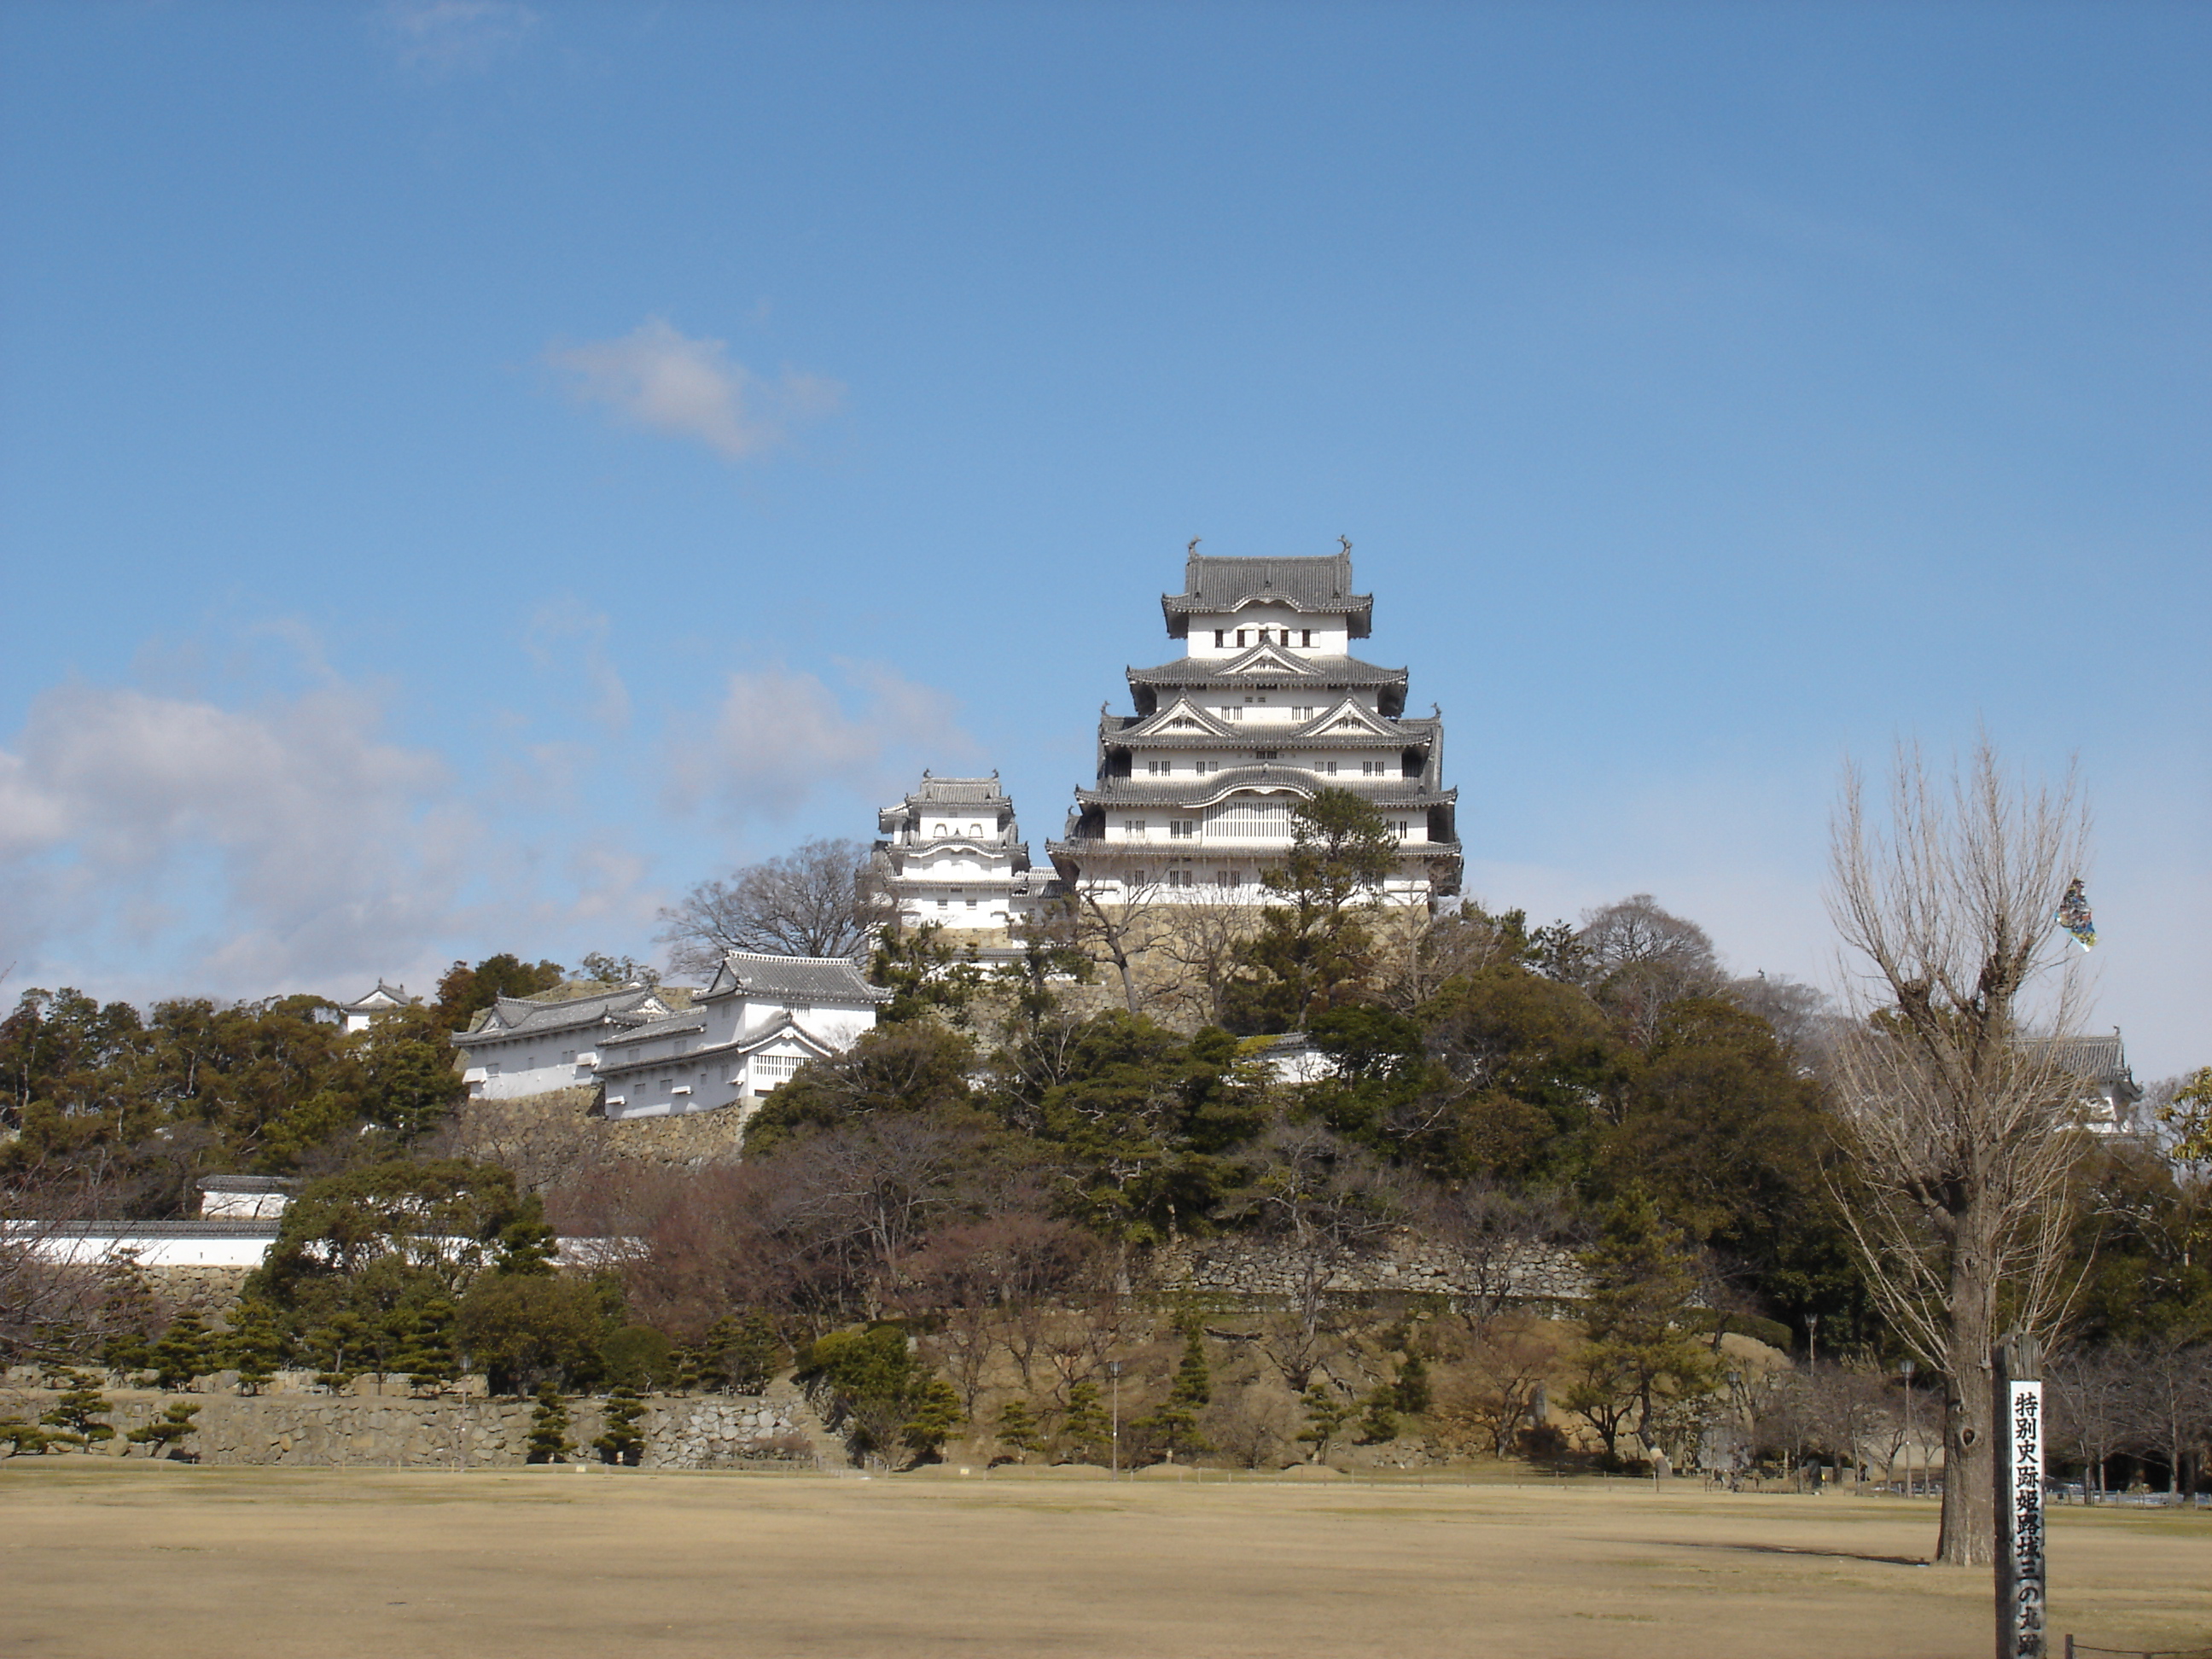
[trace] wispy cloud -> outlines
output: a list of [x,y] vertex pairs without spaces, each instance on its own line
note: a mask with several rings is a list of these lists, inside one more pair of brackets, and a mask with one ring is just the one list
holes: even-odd
[[843,692],[813,673],[776,663],[728,675],[720,703],[705,729],[678,732],[671,750],[669,805],[682,811],[711,804],[732,820],[785,818],[821,793],[881,793],[921,767],[972,761],[977,747],[958,722],[956,702],[948,692],[907,679],[881,664],[840,663]]
[[453,75],[481,70],[520,47],[541,22],[538,13],[514,0],[391,0],[374,15],[380,33],[393,47],[403,69],[427,79],[441,79]]
[[544,357],[578,400],[602,405],[623,422],[700,442],[730,461],[754,459],[787,441],[793,427],[834,412],[842,404],[845,387],[833,380],[788,369],[771,380],[730,357],[726,341],[686,337],[661,318],[652,318],[629,335],[613,340],[548,347]]

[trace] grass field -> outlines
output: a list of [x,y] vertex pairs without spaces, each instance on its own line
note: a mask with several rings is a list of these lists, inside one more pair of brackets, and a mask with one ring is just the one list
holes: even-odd
[[[198,1468],[56,1457],[0,1462],[0,1655],[314,1659],[608,1656],[1048,1655],[1184,1656],[1526,1655],[1553,1659],[1605,1656],[1984,1656],[1990,1650],[1990,1575],[1917,1565],[1933,1545],[1935,1505],[1891,1499],[1706,1494],[1692,1484],[1429,1486],[1250,1480],[1196,1484],[910,1476],[883,1479],[550,1469],[463,1474]],[[2181,1648],[2212,1640],[2212,1516],[2067,1510],[2052,1516],[2052,1626],[2110,1646]]]

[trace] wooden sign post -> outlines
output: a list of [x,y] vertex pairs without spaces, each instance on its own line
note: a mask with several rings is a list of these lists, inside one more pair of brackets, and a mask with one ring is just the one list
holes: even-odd
[[1996,1544],[1996,1595],[1997,1659],[2046,1659],[2045,1620],[2043,1409],[2040,1343],[2035,1337],[2014,1334],[2001,1340],[1993,1355]]

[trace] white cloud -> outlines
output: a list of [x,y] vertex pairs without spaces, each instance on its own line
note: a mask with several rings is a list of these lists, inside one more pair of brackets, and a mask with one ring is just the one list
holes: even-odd
[[669,800],[672,807],[687,811],[711,800],[732,818],[785,818],[818,793],[842,791],[878,796],[925,766],[970,762],[977,747],[959,726],[954,698],[940,690],[908,680],[879,664],[840,663],[847,690],[842,696],[819,676],[779,664],[731,673],[708,729],[678,733],[671,752]]
[[380,708],[362,691],[334,683],[247,711],[135,690],[70,684],[41,695],[0,765],[0,961],[20,959],[27,974],[55,961],[180,964],[201,989],[258,991],[337,973],[356,975],[416,953],[438,926],[481,850],[475,817],[455,799],[445,765],[433,756],[382,738]]
[[381,29],[396,51],[402,67],[428,80],[483,69],[520,46],[541,22],[538,14],[514,0],[392,0],[376,15]]
[[729,357],[725,341],[685,337],[660,318],[652,318],[630,334],[617,339],[548,348],[544,356],[579,400],[605,405],[622,420],[662,433],[697,441],[731,461],[753,459],[782,443],[795,425],[836,411],[845,389],[836,380],[788,370],[771,381]]

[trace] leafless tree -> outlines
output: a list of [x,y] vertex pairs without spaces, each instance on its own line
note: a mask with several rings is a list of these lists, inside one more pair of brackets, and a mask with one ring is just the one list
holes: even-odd
[[1294,1393],[1304,1391],[1321,1358],[1322,1322],[1328,1289],[1341,1269],[1378,1246],[1406,1218],[1409,1209],[1402,1184],[1393,1173],[1319,1123],[1284,1118],[1272,1126],[1246,1151],[1249,1182],[1224,1201],[1224,1212],[1249,1218],[1257,1234],[1279,1248],[1292,1289],[1291,1316],[1279,1322],[1268,1350]]
[[2208,1439],[2212,1439],[2212,1346],[2189,1343],[2171,1334],[2130,1345],[2123,1356],[2130,1377],[2131,1438],[2137,1450],[2161,1458],[2167,1465],[2169,1494],[2193,1489],[2192,1458],[2201,1461]]
[[1534,1406],[1559,1358],[1554,1343],[1547,1338],[1541,1322],[1523,1313],[1496,1313],[1473,1322],[1465,1338],[1457,1380],[1442,1391],[1434,1417],[1448,1443],[1480,1446],[1500,1459],[1511,1455],[1531,1422]]
[[1111,963],[1119,978],[1128,1013],[1139,1013],[1142,1002],[1133,962],[1149,951],[1162,930],[1164,889],[1158,881],[1133,878],[1111,885],[1097,880],[1079,880],[1072,896],[1075,909],[1073,933],[1076,948]]
[[1713,994],[1724,983],[1710,938],[1698,924],[1662,909],[1650,894],[1638,894],[1586,914],[1575,941],[1580,950],[1585,988],[1613,1017],[1632,1042],[1640,1047],[1649,1042],[1668,1006],[1686,997]]
[[[1159,908],[1147,946],[1151,962],[1161,972],[1160,1002],[1166,1010],[1196,1025],[1218,1024],[1223,1020],[1228,990],[1237,964],[1238,952],[1257,927],[1259,907],[1210,896]],[[1197,890],[1218,895],[1218,889]]]
[[1995,1549],[1989,1361],[2002,1299],[2010,1324],[2047,1335],[2069,1301],[2069,1176],[2076,1150],[2068,1127],[2075,1087],[2063,1076],[2058,1039],[2075,1028],[2078,985],[2052,921],[2068,883],[2085,866],[2087,828],[2070,778],[2057,787],[2015,783],[1985,737],[1964,768],[1935,777],[1916,748],[1899,750],[1886,829],[1870,822],[1860,774],[1848,769],[1832,826],[1829,908],[1844,951],[1852,1021],[1832,1052],[1838,1111],[1854,1154],[1830,1176],[1877,1303],[1907,1345],[1946,1379],[1946,1469],[1939,1557],[1952,1565],[1988,1564]]
[[1526,1287],[1530,1267],[1587,1240],[1558,1196],[1538,1189],[1511,1189],[1483,1178],[1474,1178],[1423,1194],[1419,1210],[1421,1234],[1451,1252],[1458,1288],[1457,1307],[1472,1330],[1498,1316]]
[[2106,1469],[2112,1457],[2129,1446],[2136,1414],[2132,1392],[2132,1365],[2128,1356],[2106,1347],[2077,1349],[2058,1355],[2047,1369],[2053,1442],[2082,1460],[2086,1471],[2085,1487],[2092,1496],[2103,1496]]
[[659,941],[670,946],[670,969],[677,973],[710,974],[728,951],[812,957],[854,957],[866,947],[872,930],[890,918],[890,906],[872,872],[868,850],[850,839],[807,841],[790,854],[744,867],[727,879],[709,879],[693,887],[675,907],[661,909]]
[[1479,972],[1512,956],[1515,939],[1498,921],[1472,903],[1451,913],[1437,914],[1425,905],[1392,903],[1378,907],[1370,918],[1376,955],[1378,992],[1385,1006],[1410,1014],[1434,996],[1450,979]]
[[112,1276],[74,1223],[78,1218],[100,1213],[99,1180],[83,1170],[40,1163],[9,1172],[0,1182],[0,1365],[80,1358],[93,1349],[106,1333],[105,1315]]

